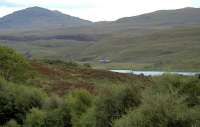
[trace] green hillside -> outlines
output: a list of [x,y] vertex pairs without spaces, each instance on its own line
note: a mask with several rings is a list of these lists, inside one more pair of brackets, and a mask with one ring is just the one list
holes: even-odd
[[130,64],[137,69],[159,69],[166,70],[195,71],[200,70],[200,60],[199,56],[200,46],[200,37],[199,35],[200,31],[200,27],[186,27],[180,28],[176,27],[178,28],[173,28],[161,30],[156,30],[153,32],[147,32],[146,30],[146,35],[140,35],[142,34],[133,35],[140,32],[131,31],[131,30],[122,33],[120,32],[116,32],[109,36],[104,37],[96,42],[79,41],[67,40],[69,41],[55,39],[49,40],[45,40],[26,42],[14,42],[2,41],[4,45],[8,45],[24,53],[28,53],[32,54],[33,58],[37,58],[60,59],[68,61],[69,60],[81,62],[88,62],[94,64],[96,67],[100,59],[107,57],[111,60],[111,63],[105,65],[103,64],[101,68],[113,68],[109,65],[117,65],[118,63],[124,63],[124,65],[120,64],[119,68],[129,68],[126,64]]
[[[173,10],[162,10],[138,16],[124,18],[111,22],[104,22],[90,23],[86,26],[84,25],[73,27],[66,26],[60,27],[53,27],[33,29],[14,29],[16,28],[0,30],[0,44],[9,46],[15,48],[16,50],[29,56],[33,59],[58,59],[66,61],[74,61],[82,63],[91,63],[94,67],[104,69],[127,69],[150,70],[165,70],[188,71],[200,71],[200,60],[199,56],[200,46],[199,40],[200,28],[199,26],[200,22],[199,16],[200,8],[183,8],[183,9]],[[58,15],[58,12],[46,10],[41,8],[29,8],[15,13],[8,16],[17,21],[21,14],[33,13],[39,15],[45,12],[44,19],[50,18],[55,20],[55,14]],[[111,61],[109,64],[100,64],[98,61],[105,58]],[[38,16],[31,15],[35,22],[38,20]],[[73,17],[73,21],[79,19]],[[78,21],[84,23],[83,19]],[[57,24],[62,24],[60,20]],[[74,22],[69,22],[72,26]],[[26,24],[31,26],[31,23]],[[68,21],[65,14],[66,21]],[[44,22],[48,22],[45,19]],[[19,27],[23,27],[20,24]]]
[[151,65],[144,67],[151,69],[167,69],[188,70],[186,69],[199,70],[200,68],[200,59],[199,55],[200,47],[200,36],[199,38],[200,28],[198,27],[187,27],[183,28],[175,28],[166,30],[162,30],[149,35],[140,36],[134,37],[126,34],[122,35],[120,33],[113,36],[93,45],[86,50],[85,56],[91,56],[98,53],[99,58],[102,56],[106,56],[110,58],[114,62],[124,63],[147,64]]
[[89,25],[93,23],[79,18],[64,14],[58,11],[52,11],[44,8],[38,7],[31,7],[13,13],[2,18],[0,18],[0,28],[3,29],[28,29],[53,28],[69,27],[76,26],[80,26]]
[[12,49],[0,46],[0,127],[135,127],[200,127],[200,81],[198,77],[192,76],[191,77],[174,75],[165,75],[157,77],[147,77],[140,75],[113,73],[109,71],[92,69],[87,63],[83,65],[71,62],[66,62],[55,60],[45,60],[41,61],[35,60],[28,60]]

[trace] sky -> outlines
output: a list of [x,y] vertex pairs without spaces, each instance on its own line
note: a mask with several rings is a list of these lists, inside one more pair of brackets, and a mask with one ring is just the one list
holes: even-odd
[[145,13],[152,12],[157,10],[161,10],[176,9],[187,7],[200,7],[200,0],[0,0],[0,17],[2,17],[15,11],[23,9],[29,7],[37,6],[47,8],[51,10],[57,10],[70,15],[93,21],[112,21],[118,19],[122,17],[126,17],[138,15]]

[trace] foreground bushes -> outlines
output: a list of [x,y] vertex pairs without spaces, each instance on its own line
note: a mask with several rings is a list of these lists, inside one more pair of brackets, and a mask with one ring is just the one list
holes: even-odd
[[27,112],[34,107],[41,108],[44,102],[45,98],[46,95],[41,91],[32,87],[27,87],[22,85],[18,85],[4,81],[3,79],[0,79],[0,124],[3,124],[7,122],[12,119],[15,119],[18,123],[22,123],[23,119],[24,119]]
[[32,78],[33,74],[32,70],[31,72],[31,67],[27,60],[22,56],[14,51],[15,50],[6,47],[0,46],[0,76],[9,81],[18,82],[23,82],[30,78]]
[[95,126],[98,127],[111,127],[112,125],[112,121],[118,119],[130,109],[134,108],[138,106],[139,106],[141,97],[140,98],[140,93],[139,88],[138,88],[134,86],[128,86],[124,85],[126,86],[114,86],[109,88],[111,89],[107,91],[107,93],[102,94],[98,99],[96,102],[95,107],[95,115],[96,121]]
[[155,78],[152,84],[140,84],[136,83],[116,85],[107,85],[97,91],[96,95],[92,95],[88,91],[82,90],[77,90],[71,91],[62,97],[55,95],[48,95],[43,91],[28,85],[23,85],[6,82],[4,79],[0,79],[0,124],[4,127],[200,127],[200,81],[194,77],[186,77],[165,75],[161,77]]
[[176,96],[178,95],[157,93],[158,94],[150,95],[146,95],[149,97],[145,97],[143,101],[144,101],[142,105],[138,108],[136,110],[132,111],[125,116],[119,120],[115,121],[115,123],[114,127],[122,127],[120,126],[127,127],[177,127],[196,127],[200,126],[199,122],[200,114],[199,109],[200,107],[192,108],[188,108],[186,104],[184,104],[183,98]]
[[194,78],[185,78],[177,76],[169,76],[167,75],[155,80],[155,84],[151,87],[146,89],[143,93],[142,100],[142,104],[135,110],[129,112],[129,113],[118,120],[114,122],[114,127],[170,127],[199,127],[200,125],[200,107],[199,102],[200,98],[200,93],[199,80],[198,80]]

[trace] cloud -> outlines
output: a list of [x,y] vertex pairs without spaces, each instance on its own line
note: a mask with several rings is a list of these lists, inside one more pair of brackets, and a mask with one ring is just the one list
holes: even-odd
[[200,1],[198,0],[192,0],[192,5],[195,7],[200,7]]
[[[183,8],[184,7],[192,6],[193,4],[192,0],[165,0],[167,1],[160,0],[0,0],[0,7],[2,2],[1,1],[4,1],[4,6],[6,2],[7,4],[7,10],[9,10],[8,7],[9,9],[8,2],[9,4],[18,5],[22,5],[23,8],[33,6],[39,6],[55,10],[58,10],[71,15],[77,16],[81,18],[95,21],[104,20],[115,20],[121,17],[131,16],[154,11],[156,10],[171,9]],[[0,15],[6,14],[6,11],[2,13],[3,9],[1,8],[0,9]],[[13,6],[9,8],[12,10]]]
[[20,5],[10,2],[9,2],[5,0],[0,0],[0,7],[16,7]]
[[11,7],[0,7],[0,17],[2,17],[15,11],[22,9],[23,8]]

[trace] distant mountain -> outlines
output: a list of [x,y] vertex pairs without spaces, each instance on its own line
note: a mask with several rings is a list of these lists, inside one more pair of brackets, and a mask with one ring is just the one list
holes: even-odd
[[[94,23],[57,12],[37,7],[33,7],[13,13],[0,19],[0,44],[12,47],[25,54],[30,54],[37,59],[60,59],[68,61],[74,60],[79,62],[92,63],[97,64],[101,58],[107,58],[112,61],[108,66],[108,68],[115,65],[119,66],[121,65],[126,68],[130,63],[130,68],[134,65],[142,70],[147,69],[151,70],[160,69],[166,70],[173,69],[173,71],[186,71],[184,70],[195,71],[200,70],[200,59],[199,55],[200,47],[200,8],[186,8],[174,10],[163,10],[137,16],[129,17],[110,22],[98,22]],[[25,30],[21,28],[30,28]],[[7,30],[2,30],[3,27]],[[40,29],[34,29],[36,28],[42,28]]]
[[181,26],[187,25],[200,24],[200,8],[192,8],[188,7],[188,8],[179,9],[175,10],[162,10],[154,12],[141,15],[137,16],[122,18],[116,21],[116,23],[124,23],[139,26],[172,26],[183,25]]
[[62,13],[58,11],[52,11],[44,8],[38,7],[33,7],[18,11],[17,11],[0,19],[0,28],[6,28],[4,29],[13,28],[52,28],[67,27],[71,27],[88,25],[92,24],[92,22],[75,17],[68,15]]

